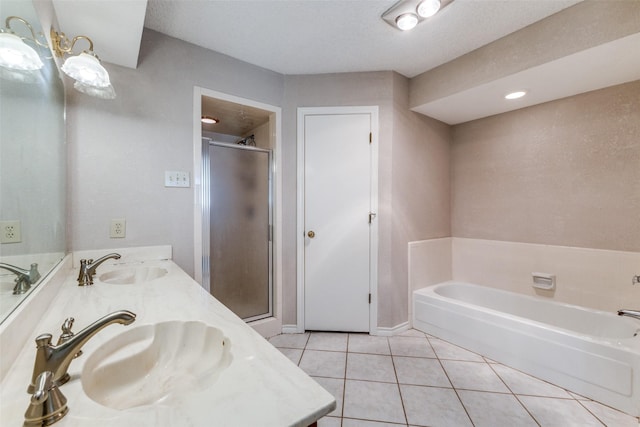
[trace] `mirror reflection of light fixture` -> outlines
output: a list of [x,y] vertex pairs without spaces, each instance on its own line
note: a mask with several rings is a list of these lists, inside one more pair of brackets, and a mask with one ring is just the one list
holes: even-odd
[[445,7],[452,3],[454,0],[400,0],[389,9],[382,15],[382,19],[395,28],[404,31],[410,30],[423,21],[433,16]]
[[[52,28],[50,33],[52,45],[55,55],[62,58],[65,54],[70,55],[64,62],[61,69],[67,75],[75,80],[74,88],[79,91],[92,96],[107,99],[111,99],[115,98],[115,91],[111,85],[109,75],[106,69],[102,66],[98,57],[93,50],[93,42],[89,37],[82,35],[76,36],[70,41],[63,32],[59,33]],[[88,49],[76,55],[72,52],[75,45],[79,40],[85,40],[89,45]]]
[[[5,28],[0,29],[0,77],[12,80],[27,82],[33,82],[37,80],[38,72],[44,65],[39,55],[34,48],[28,45],[25,41],[33,42],[35,46],[48,47],[46,43],[39,41],[33,28],[28,21],[17,16],[8,16],[5,22]],[[11,26],[13,21],[17,21],[23,24],[29,30],[31,37],[24,37],[17,35]]]
[[205,124],[214,124],[219,123],[219,120],[216,118],[209,116],[202,116],[201,118],[201,122]]

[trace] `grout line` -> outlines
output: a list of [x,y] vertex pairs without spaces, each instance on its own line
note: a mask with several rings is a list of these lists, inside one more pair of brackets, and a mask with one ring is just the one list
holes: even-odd
[[512,396],[514,396],[517,401],[524,409],[530,416],[538,426],[542,426],[541,425],[536,418],[529,410],[526,406],[515,393],[511,388],[494,368],[493,364],[486,362],[486,363],[494,373],[500,380],[505,386]]
[[[406,424],[407,425],[409,424],[408,419],[403,397],[398,377],[394,359],[392,354],[389,357],[391,358],[392,366],[394,371],[394,375],[396,380],[396,384],[398,391]],[[387,342],[389,349],[390,353],[392,353],[391,347],[391,345],[388,338],[387,337]]]
[[441,368],[445,374],[459,402],[466,414],[471,424],[471,425],[475,427],[475,424],[469,413],[460,396],[457,389],[456,389],[451,380],[447,371],[442,363],[442,361],[433,347],[429,338],[427,338],[428,343],[435,355]]
[[607,427],[606,423],[603,421],[594,413],[587,407],[584,405],[583,405],[581,401],[577,399],[575,399],[578,403],[580,405],[589,413],[595,418],[602,424],[606,427]]

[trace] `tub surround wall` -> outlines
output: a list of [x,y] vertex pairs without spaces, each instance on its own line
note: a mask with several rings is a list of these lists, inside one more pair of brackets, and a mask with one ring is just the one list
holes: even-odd
[[[558,301],[611,312],[624,308],[636,309],[640,298],[640,285],[632,285],[632,276],[639,274],[640,260],[640,252],[631,252],[510,242],[460,238],[452,238],[452,280],[474,283],[529,295],[537,295]],[[556,274],[556,291],[547,291],[537,290],[532,287],[532,272]]]
[[640,251],[640,170],[637,166],[640,162],[640,81],[636,81],[459,125],[453,128],[452,163],[452,235],[456,237],[627,251]]

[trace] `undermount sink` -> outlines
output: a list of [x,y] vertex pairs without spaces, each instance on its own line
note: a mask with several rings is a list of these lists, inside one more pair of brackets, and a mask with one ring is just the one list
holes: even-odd
[[104,406],[120,410],[163,402],[170,402],[173,395],[183,399],[185,394],[192,393],[207,387],[216,381],[219,375],[230,365],[232,358],[230,351],[231,343],[221,330],[198,321],[170,321],[133,328],[120,334],[103,344],[88,357],[81,375],[83,389],[90,398]]
[[168,273],[167,269],[159,267],[132,267],[130,268],[125,268],[114,270],[101,274],[98,278],[99,281],[111,284],[133,284],[147,282],[164,276]]

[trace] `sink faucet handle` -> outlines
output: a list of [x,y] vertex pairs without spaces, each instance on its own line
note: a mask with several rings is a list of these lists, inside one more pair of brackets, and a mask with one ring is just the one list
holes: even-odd
[[[60,345],[72,338],[76,334],[71,330],[75,319],[72,317],[68,317],[63,323],[61,327],[62,333],[59,338],[56,345]],[[83,354],[81,350],[75,354],[73,358],[76,358]]]
[[25,419],[24,426],[44,426],[52,424],[65,416],[68,412],[67,399],[62,393],[53,381],[53,373],[50,371],[44,371],[37,377],[35,390],[31,398],[29,406],[24,415]]

